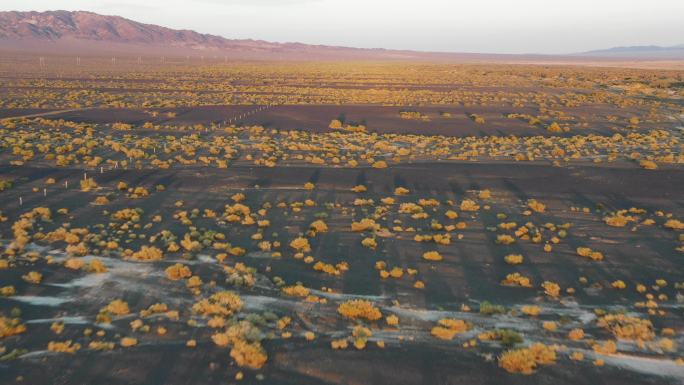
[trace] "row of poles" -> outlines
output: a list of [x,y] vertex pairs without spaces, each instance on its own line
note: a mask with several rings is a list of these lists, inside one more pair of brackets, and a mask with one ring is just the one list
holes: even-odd
[[[46,68],[46,61],[45,57],[40,56],[39,59],[39,64],[41,68]],[[80,56],[77,56],[75,59],[76,66],[80,66],[82,64],[82,60]],[[137,64],[143,64],[143,60],[141,56],[138,56],[136,60]],[[116,57],[111,57],[111,63],[116,66],[117,59]],[[161,63],[166,63],[166,57],[161,55],[160,60]],[[228,62],[228,56],[223,56],[223,62],[226,63]],[[205,56],[201,56],[200,59],[201,63],[205,61]],[[190,62],[191,58],[190,56],[186,56],[186,62]],[[213,58],[216,59],[216,57]]]
[[[67,189],[69,188],[69,181],[65,179],[64,184],[64,188]],[[105,169],[103,166],[100,166],[99,171],[100,175],[104,173]],[[83,180],[87,180],[88,176],[87,171],[84,171],[83,176]],[[118,161],[114,161],[114,167],[111,169],[118,169]],[[21,195],[19,198],[19,205],[23,205],[23,198]],[[43,196],[46,197],[47,195],[47,188],[43,188]],[[129,163],[131,163],[133,158],[129,158]],[[155,147],[155,151],[156,153],[156,149]]]
[[228,125],[229,125],[240,120],[257,113],[273,107],[276,104],[270,104],[262,106],[261,106],[255,109],[236,116],[226,119],[221,122],[219,122],[219,128],[221,128],[221,124]]

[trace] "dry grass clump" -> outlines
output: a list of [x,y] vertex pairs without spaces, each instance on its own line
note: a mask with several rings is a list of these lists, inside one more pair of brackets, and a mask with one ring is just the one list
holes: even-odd
[[382,317],[380,310],[376,307],[370,301],[357,299],[358,300],[349,300],[339,305],[337,312],[346,318],[355,319],[365,319],[371,321],[376,321]]
[[577,329],[572,329],[568,334],[568,339],[575,341],[577,341],[583,339],[585,335],[584,331],[582,329],[576,328]]
[[348,340],[345,338],[342,339],[334,340],[331,341],[331,345],[332,349],[338,350],[339,349],[346,349],[348,346]]
[[170,266],[165,269],[165,273],[168,279],[175,281],[191,277],[192,273],[190,269],[186,266],[180,263],[177,263],[171,266]]
[[544,213],[545,211],[546,206],[543,204],[534,199],[530,199],[527,203],[527,207],[535,212],[540,213]]
[[109,199],[105,196],[98,196],[92,204],[95,205],[106,205],[110,203]]
[[313,266],[314,271],[320,271],[330,275],[334,275],[337,276],[348,270],[348,265],[346,262],[342,262],[335,265],[325,263],[321,261],[317,261]]
[[23,324],[21,324],[21,320],[18,318],[10,318],[0,315],[0,338],[3,338],[23,333],[26,331],[26,326]]
[[120,345],[123,347],[129,347],[134,346],[138,344],[138,342],[137,338],[129,337],[122,337],[120,341]]
[[472,200],[468,199],[465,199],[461,201],[460,206],[460,211],[471,212],[477,211],[481,208],[480,207],[477,203]]
[[117,300],[112,300],[109,304],[102,308],[100,310],[96,318],[96,323],[104,323],[106,324],[111,322],[113,316],[123,316],[131,313],[130,312],[128,303],[119,299],[115,299]]
[[243,304],[241,298],[235,293],[227,291],[222,291],[214,294],[207,298],[201,300],[192,305],[192,312],[205,316],[217,315],[224,316],[229,316],[241,310]]
[[551,124],[547,126],[547,131],[554,133],[561,133],[565,131],[557,122],[552,122]]
[[146,198],[150,195],[149,191],[145,188],[140,186],[138,187],[132,188],[128,190],[128,197],[134,199]]
[[299,252],[307,252],[311,251],[311,247],[309,243],[308,239],[307,239],[303,237],[300,237],[296,238],[290,242],[290,247]]
[[309,228],[317,232],[326,232],[328,231],[328,227],[326,223],[322,220],[316,220],[309,225]]
[[223,270],[227,277],[226,282],[236,287],[253,287],[256,283],[256,276],[255,278],[256,269],[248,266],[241,262],[239,262],[234,264],[234,266],[228,266],[230,265],[223,266]]
[[361,325],[356,325],[352,330],[352,341],[354,346],[357,350],[361,350],[365,348],[368,340],[372,335],[371,329],[365,327]]
[[286,295],[290,296],[301,297],[305,297],[309,296],[310,292],[310,290],[302,285],[300,284],[299,284],[291,286],[283,287],[281,291]]
[[525,305],[521,307],[521,312],[526,315],[535,317],[539,315],[542,309],[538,306],[532,305]]
[[555,363],[556,359],[556,347],[552,346],[548,346],[540,343],[535,343],[526,348],[511,350],[504,352],[499,358],[499,366],[511,373],[532,374],[539,365],[546,365]]
[[26,274],[22,275],[22,279],[27,282],[35,284],[39,284],[42,280],[42,274],[36,271],[31,271]]
[[549,281],[544,281],[541,286],[544,290],[545,294],[551,297],[555,298],[559,297],[560,293],[560,286],[556,283]]
[[387,162],[383,160],[381,160],[373,162],[371,166],[376,169],[384,169],[388,167],[388,166]]
[[430,120],[428,116],[422,113],[417,111],[407,110],[403,110],[399,112],[399,115],[401,119],[414,120],[419,120],[428,121]]
[[125,301],[118,299],[112,301],[105,307],[101,309],[101,312],[106,312],[115,315],[120,316],[129,314],[130,310],[128,305]]
[[140,215],[142,214],[142,210],[138,209],[125,208],[117,211],[112,214],[112,218],[116,220],[136,222],[140,221]]
[[531,280],[527,277],[524,276],[517,272],[506,275],[506,278],[501,281],[501,285],[517,286],[526,287],[532,287]]
[[14,286],[12,285],[7,285],[9,286],[4,286],[0,287],[0,296],[8,297],[12,296],[16,294],[16,290]]
[[398,326],[399,324],[399,317],[393,314],[386,317],[385,316],[385,320],[388,326]]
[[435,251],[427,251],[429,252],[425,252],[422,256],[423,259],[430,261],[439,261],[443,260],[443,257],[439,252]]
[[483,118],[482,116],[475,114],[470,114],[469,116],[471,120],[478,124],[484,124],[485,122],[484,116]]
[[499,341],[502,345],[507,346],[512,346],[523,342],[523,338],[521,334],[511,329],[495,329],[493,330],[489,330],[478,334],[478,339],[481,341]]
[[154,261],[158,261],[163,259],[163,252],[159,248],[152,246],[142,246],[140,250],[131,254],[129,258],[133,260],[140,261],[149,262]]
[[362,245],[371,249],[376,249],[377,247],[377,243],[375,238],[371,237],[366,237],[368,238],[364,238],[361,243]]
[[616,353],[617,351],[617,345],[615,341],[609,340],[607,341],[602,342],[604,343],[598,342],[596,342],[592,344],[592,349],[597,353],[607,355],[611,355]]
[[471,329],[471,325],[462,320],[458,319],[440,319],[438,322],[438,326],[433,327],[431,330],[431,334],[437,338],[445,340],[451,340],[458,334],[463,333]]
[[85,192],[89,192],[90,191],[98,188],[98,185],[93,178],[87,178],[80,181],[80,185],[81,191]]
[[515,238],[507,234],[499,234],[496,239],[496,243],[499,244],[508,245],[512,244],[516,242]]
[[651,170],[657,169],[658,168],[657,164],[653,161],[651,160],[643,159],[639,161],[639,166],[644,169]]
[[368,218],[364,218],[358,222],[352,222],[351,226],[351,230],[355,232],[376,231],[380,229],[380,225],[376,223],[373,219]]
[[504,257],[505,262],[508,264],[513,265],[522,264],[524,260],[523,256],[519,254],[509,254]]
[[402,187],[396,187],[394,191],[394,193],[395,195],[400,196],[406,195],[411,192],[410,191],[409,189]]
[[252,369],[260,369],[266,362],[268,357],[260,343],[256,342],[248,342],[241,340],[239,340],[234,343],[229,355],[234,359],[237,365],[241,367],[246,367]]
[[47,347],[48,351],[55,352],[65,353],[69,353],[73,354],[81,348],[81,345],[78,343],[74,343],[70,340],[63,342],[59,342],[53,341],[49,342]]
[[668,219],[663,226],[669,229],[676,230],[684,230],[684,223],[676,219]]
[[634,220],[634,218],[630,216],[624,216],[622,212],[621,214],[620,212],[613,215],[604,217],[603,219],[606,224],[613,227],[622,227],[626,226],[629,222]]
[[604,259],[604,257],[602,253],[597,251],[593,251],[591,248],[587,247],[578,247],[576,250],[577,254],[582,257],[590,259],[596,261],[600,261]]
[[617,338],[640,341],[649,341],[654,339],[655,335],[651,321],[622,314],[608,314],[601,317],[597,320],[597,325],[610,331]]
[[12,181],[5,179],[0,179],[0,192],[1,192],[12,187],[13,184]]
[[64,266],[69,269],[74,270],[80,270],[85,264],[85,263],[82,259],[74,258],[69,258],[64,262]]

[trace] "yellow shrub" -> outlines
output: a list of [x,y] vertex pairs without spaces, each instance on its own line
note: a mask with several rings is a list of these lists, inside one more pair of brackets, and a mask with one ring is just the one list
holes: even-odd
[[370,301],[364,300],[350,300],[339,305],[337,312],[347,318],[356,319],[365,319],[370,321],[374,321],[380,319],[382,315],[379,309],[374,306]]

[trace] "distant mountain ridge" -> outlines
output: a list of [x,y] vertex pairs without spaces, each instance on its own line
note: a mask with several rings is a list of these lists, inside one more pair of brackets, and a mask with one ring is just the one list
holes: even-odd
[[232,48],[238,46],[269,49],[278,48],[281,44],[247,39],[243,40],[231,40],[219,36],[199,33],[191,30],[177,30],[155,25],[141,23],[118,16],[107,16],[85,11],[68,11],[24,12],[10,11],[0,13],[0,38],[11,39],[31,39],[49,41],[57,41],[61,39],[76,39],[120,43],[158,45],[196,49],[213,49]]
[[600,50],[596,50],[585,52],[578,54],[584,56],[613,57],[634,58],[644,57],[668,59],[684,59],[684,44],[672,46],[659,46],[655,45],[639,46],[623,46]]
[[518,55],[475,53],[423,52],[406,50],[370,49],[296,43],[278,43],[248,39],[231,39],[189,30],[177,30],[161,26],[138,22],[118,16],[110,16],[84,11],[70,11],[58,10],[42,12],[30,11],[26,12],[12,11],[0,12],[0,49],[14,52],[69,55],[74,54],[109,55],[168,55],[229,57],[233,59],[259,60],[411,60],[483,62],[488,61],[521,62],[559,61],[568,62],[584,60],[588,57],[593,59],[630,58],[647,58],[684,59],[684,45],[673,47],[646,46],[642,47],[620,47],[571,55]]

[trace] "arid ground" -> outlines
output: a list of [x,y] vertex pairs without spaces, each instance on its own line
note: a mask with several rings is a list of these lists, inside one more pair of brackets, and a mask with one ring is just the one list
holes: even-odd
[[683,71],[569,66],[345,63],[189,63],[185,61],[84,58],[77,67],[71,58],[54,56],[39,62],[38,57],[4,57],[0,68],[0,383],[49,384],[582,384],[684,384],[684,98]]

